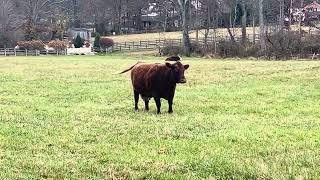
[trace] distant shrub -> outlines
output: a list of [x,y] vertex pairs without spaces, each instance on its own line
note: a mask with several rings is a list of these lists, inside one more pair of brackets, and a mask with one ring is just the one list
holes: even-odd
[[[259,43],[254,43],[249,41],[249,39],[243,44],[239,42],[235,42],[227,39],[221,40],[214,42],[210,41],[206,44],[202,43],[191,43],[191,52],[193,56],[204,56],[208,55],[216,57],[226,58],[231,57],[238,57],[242,58],[253,57],[264,57],[270,59],[283,59],[300,58],[317,57],[320,53],[320,35],[316,35],[312,34],[302,33],[291,31],[279,31],[274,33],[266,35],[266,49],[262,50]],[[183,47],[181,46],[169,44],[161,49],[161,55],[179,55],[183,54]]]
[[17,44],[18,45],[20,49],[35,50],[41,50],[45,49],[45,44],[40,40],[34,40],[30,41],[18,41]]
[[292,31],[288,32],[284,31],[282,32],[278,32],[267,36],[267,48],[266,53],[268,57],[278,59],[286,59],[290,58],[294,56],[298,56],[302,54],[303,44],[300,34]]
[[168,46],[164,46],[161,50],[161,54],[167,56],[173,56],[181,54],[183,54],[183,48],[181,46],[173,45],[166,45]]
[[304,55],[311,54],[320,54],[320,35],[310,35],[302,39],[302,41],[304,45],[303,44],[303,49]]
[[53,40],[48,43],[48,47],[54,48],[56,50],[63,50],[67,48],[67,44],[63,41],[59,40]]
[[100,42],[101,38],[99,33],[97,33],[95,37],[94,44],[93,46],[95,46],[93,47],[99,49],[100,47]]
[[100,41],[100,47],[104,49],[111,47],[114,45],[114,41],[112,39],[108,38],[101,38]]
[[79,36],[81,35],[77,35],[77,36],[74,40],[74,46],[75,48],[79,48],[83,47],[84,43],[84,40]]
[[204,45],[197,43],[191,43],[191,53],[195,55],[204,56],[205,54],[205,52]]
[[84,44],[86,48],[89,48],[91,46],[90,42],[85,42]]

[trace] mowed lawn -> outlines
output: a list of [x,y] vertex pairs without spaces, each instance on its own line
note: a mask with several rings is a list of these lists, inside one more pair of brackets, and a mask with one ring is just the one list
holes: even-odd
[[183,62],[190,64],[190,69],[186,71],[187,84],[177,86],[173,114],[167,114],[167,103],[163,100],[162,115],[156,115],[155,102],[151,102],[151,112],[145,112],[140,101],[140,112],[134,112],[133,97],[129,73],[120,76],[116,74],[140,60],[148,62],[162,62],[164,58],[144,57],[117,56],[23,57],[0,57],[0,179],[38,179],[42,178],[57,179],[135,179],[139,178],[156,179],[196,179],[203,178],[226,179],[319,179],[320,172],[320,61],[253,61],[188,59]]

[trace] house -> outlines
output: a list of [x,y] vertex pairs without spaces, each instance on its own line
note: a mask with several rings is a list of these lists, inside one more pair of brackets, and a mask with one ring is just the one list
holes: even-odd
[[320,4],[315,1],[313,1],[313,2],[309,4],[304,7],[304,10],[306,17],[307,18],[311,20],[315,20],[319,19],[320,15]]
[[179,26],[181,25],[175,22],[179,20],[179,12],[172,4],[168,4],[168,5],[165,10],[161,9],[159,3],[153,2],[154,3],[149,3],[146,7],[141,10],[141,14],[131,14],[129,13],[123,16],[122,15],[121,24],[121,28],[122,32],[129,33],[150,32],[158,32],[159,30],[160,29],[164,29],[165,27],[166,31],[178,30]]
[[292,5],[290,9],[289,10],[291,17],[293,22],[299,22],[301,16],[301,22],[304,22],[305,18],[305,15],[304,8],[301,7],[301,1],[299,0],[300,1],[296,0],[293,0],[292,3]]
[[313,2],[305,6],[304,9],[306,12],[320,12],[320,4],[318,3],[316,2],[318,1],[313,1]]
[[87,41],[90,41],[91,40],[91,36],[92,32],[90,29],[84,28],[69,28],[67,31],[67,32],[69,39],[74,39],[78,36],[76,35],[80,35],[81,38]]
[[317,1],[313,1],[312,3],[305,5],[302,9],[301,6],[301,1],[295,0],[294,0],[292,6],[293,7],[289,9],[293,22],[299,22],[300,17],[302,18],[301,21],[304,22],[306,18],[309,20],[318,20],[320,17],[320,5]]

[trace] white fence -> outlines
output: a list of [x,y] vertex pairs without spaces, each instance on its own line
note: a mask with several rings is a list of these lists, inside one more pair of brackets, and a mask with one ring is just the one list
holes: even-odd
[[67,51],[65,50],[23,50],[12,48],[0,48],[0,56],[32,56],[49,55],[66,55],[67,53]]
[[31,56],[50,55],[83,55],[81,54],[88,55],[94,55],[93,51],[92,53],[92,48],[70,48],[63,50],[23,50],[12,48],[0,48],[0,56]]
[[92,53],[92,48],[69,48],[66,50],[68,55],[94,55],[93,51]]

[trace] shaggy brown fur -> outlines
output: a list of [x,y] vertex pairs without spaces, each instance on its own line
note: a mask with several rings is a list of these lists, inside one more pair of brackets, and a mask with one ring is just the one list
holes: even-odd
[[168,63],[164,64],[150,64],[138,63],[126,70],[120,73],[121,74],[127,72],[131,70],[131,77],[134,93],[135,105],[135,109],[138,110],[138,104],[139,96],[140,94],[145,103],[145,109],[149,111],[149,100],[154,97],[157,107],[157,113],[160,113],[161,103],[160,99],[162,98],[168,100],[169,108],[168,112],[171,113],[173,112],[172,107],[173,100],[175,92],[176,84],[179,83],[186,83],[186,79],[184,75],[184,71],[189,68],[189,65],[184,65],[179,62],[172,64]]

